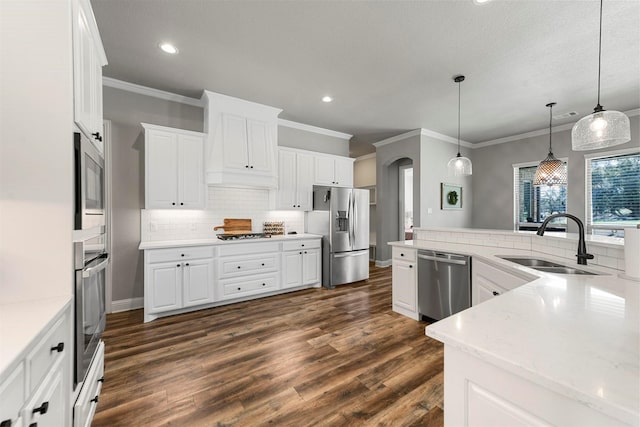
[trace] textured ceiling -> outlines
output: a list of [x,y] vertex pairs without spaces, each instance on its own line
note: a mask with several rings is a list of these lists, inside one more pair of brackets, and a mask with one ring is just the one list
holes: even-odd
[[[358,142],[372,142],[420,127],[457,137],[457,86],[451,79],[459,73],[468,77],[462,84],[461,138],[473,144],[547,127],[548,117],[547,102],[555,101],[554,115],[576,110],[580,117],[590,113],[596,105],[599,1],[498,0],[478,6],[472,0],[432,1],[327,1],[91,0],[109,63],[104,69],[105,76],[199,99],[204,89],[282,108],[281,118],[352,134]],[[640,107],[640,0],[604,1],[601,104],[608,109],[624,111]],[[166,55],[156,47],[164,40],[173,42],[181,52],[175,56]],[[334,102],[325,105],[320,99],[325,93],[334,97]],[[572,118],[556,121],[555,126],[576,120]],[[368,150],[360,144],[357,155]]]

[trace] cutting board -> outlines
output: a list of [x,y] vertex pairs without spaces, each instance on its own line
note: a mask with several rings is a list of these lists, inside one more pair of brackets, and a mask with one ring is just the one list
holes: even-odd
[[214,231],[217,231],[219,229],[223,229],[225,234],[243,234],[252,232],[252,219],[246,219],[224,218],[224,224],[219,226],[214,226]]

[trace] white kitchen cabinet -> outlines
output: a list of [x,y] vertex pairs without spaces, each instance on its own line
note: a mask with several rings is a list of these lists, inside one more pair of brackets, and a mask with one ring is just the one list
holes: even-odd
[[74,70],[73,74],[74,88],[74,118],[75,122],[82,132],[103,152],[102,91],[102,67],[108,63],[90,4],[88,0],[76,0],[73,4],[73,52]]
[[353,187],[353,164],[355,160],[347,157],[323,155],[316,155],[315,160],[314,177],[315,175],[314,183],[317,185],[321,185],[347,187]]
[[533,278],[522,275],[518,275],[514,272],[505,270],[507,268],[501,268],[482,261],[477,257],[472,258],[472,306],[474,306],[503,293],[529,282]]
[[314,239],[312,240],[303,240],[284,243],[283,248],[282,259],[283,265],[282,269],[283,273],[282,288],[290,288],[318,284],[321,282],[321,239]]
[[398,247],[392,247],[392,310],[416,320],[419,320],[417,301],[417,250]]
[[145,273],[144,316],[145,322],[155,319],[158,314],[211,303],[215,301],[214,284],[214,273],[215,263],[213,246],[188,248],[145,250]]
[[237,185],[268,188],[275,188],[277,184],[277,117],[282,110],[208,91],[204,91],[202,99],[205,106],[205,124],[204,129],[207,135],[205,147],[205,157],[206,183],[218,185]]
[[203,156],[204,134],[200,133],[152,125],[142,123],[145,130],[145,208],[150,209],[156,208],[161,209],[204,209],[206,204],[205,197]]
[[74,427],[90,427],[93,418],[97,409],[99,398],[104,380],[104,343],[101,341],[96,350],[93,361],[85,379],[84,384],[74,406]]
[[313,209],[313,182],[314,158],[309,152],[279,148],[279,167],[276,209],[287,210],[292,210],[309,211]]
[[71,330],[72,307],[70,300],[64,307],[27,346],[7,373],[0,371],[0,426],[30,426],[37,422],[37,426],[66,426],[71,424],[71,379],[73,375],[71,369],[73,344]]

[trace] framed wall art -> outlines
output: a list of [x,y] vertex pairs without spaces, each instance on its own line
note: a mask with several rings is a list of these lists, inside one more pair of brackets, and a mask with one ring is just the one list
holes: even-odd
[[448,209],[462,209],[462,186],[453,184],[441,183],[441,209],[445,210]]

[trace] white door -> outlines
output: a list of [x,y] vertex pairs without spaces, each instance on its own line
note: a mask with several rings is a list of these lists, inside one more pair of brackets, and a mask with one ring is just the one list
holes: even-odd
[[278,179],[277,204],[277,209],[293,209],[297,208],[296,179],[296,153],[289,151],[281,150],[279,153],[279,162],[278,166],[279,170]]
[[[64,365],[66,358],[59,358],[55,364],[46,380],[41,387],[39,392],[25,408],[23,413],[23,417],[26,422],[25,425],[36,425],[39,427],[55,427],[64,426],[67,422],[67,412],[69,409],[65,406],[68,401],[66,396],[68,385],[63,377],[65,372]],[[45,411],[33,412],[42,406],[46,402],[47,406]]]
[[321,280],[321,254],[320,249],[309,249],[303,252],[302,263],[302,284],[305,285],[316,283],[319,283]]
[[245,118],[238,116],[227,114],[222,114],[223,130],[223,165],[225,169],[245,170],[249,168],[247,150],[247,131]]
[[214,263],[213,259],[202,259],[200,260],[192,260],[183,262],[183,306],[185,307],[209,303],[214,301],[214,280],[213,275]]
[[303,263],[302,250],[298,251],[289,251],[283,253],[283,276],[284,274],[282,288],[289,288],[299,286],[302,284],[302,277]]
[[86,15],[82,7],[76,6],[77,13],[74,17],[73,29],[74,53],[74,115],[75,121],[82,131],[89,137],[93,131],[92,114],[93,99],[92,101],[92,76],[94,73],[92,62],[93,53],[92,39]]
[[269,133],[268,123],[251,119],[246,119],[247,135],[247,147],[249,163],[249,169],[254,172],[269,173],[273,173],[273,152],[274,152]]
[[316,156],[315,159],[315,181],[314,179],[316,185],[326,185],[330,186],[335,185],[335,180],[334,176],[335,164],[334,159],[330,157]]
[[144,291],[149,293],[148,297],[149,303],[149,313],[156,313],[178,309],[182,307],[181,289],[182,287],[182,265],[178,262],[167,262],[149,265],[147,273],[149,278],[148,283],[148,288]]
[[353,173],[354,175],[353,166],[354,162],[348,159],[336,158],[334,161],[334,171],[335,185],[352,188],[353,186]]
[[491,282],[487,280],[482,276],[478,275],[474,275],[472,282],[472,306],[474,306],[492,298],[499,295],[506,291],[496,286]]
[[414,263],[394,262],[392,269],[392,287],[393,305],[403,308],[410,311],[415,312],[417,308],[416,281],[416,267]]
[[204,176],[203,155],[204,151],[203,139],[199,137],[186,135],[179,135],[178,139],[179,155],[178,185],[179,191],[179,206],[190,209],[200,209],[206,207],[205,197]]
[[299,210],[310,211],[313,209],[313,195],[314,173],[314,159],[312,155],[297,153],[296,167],[297,195],[297,202]]
[[173,208],[178,206],[178,185],[177,136],[173,133],[156,130],[146,130],[149,134],[145,148],[147,152],[146,159],[147,176],[146,195],[146,208]]

